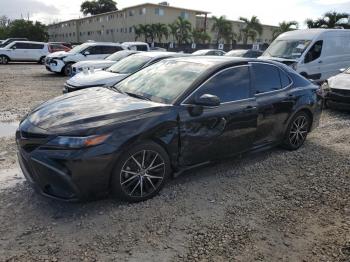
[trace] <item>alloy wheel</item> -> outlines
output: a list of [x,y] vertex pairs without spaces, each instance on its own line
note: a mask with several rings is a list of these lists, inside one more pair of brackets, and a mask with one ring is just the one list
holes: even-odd
[[295,119],[290,130],[289,139],[290,143],[295,147],[300,147],[304,142],[307,136],[309,128],[309,124],[307,118],[303,115],[301,115]]
[[0,56],[0,64],[7,64],[8,62],[8,61],[7,57],[3,56]]
[[121,170],[120,175],[120,184],[122,189],[127,195],[131,197],[144,198],[150,195],[159,189],[165,176],[166,170],[165,162],[161,155],[154,151],[150,150],[143,150],[134,154],[129,158],[125,162]]

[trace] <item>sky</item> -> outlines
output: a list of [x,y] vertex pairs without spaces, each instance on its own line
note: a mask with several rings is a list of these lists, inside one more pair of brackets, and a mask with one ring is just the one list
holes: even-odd
[[[219,16],[224,15],[229,19],[236,20],[239,16],[248,17],[256,15],[263,24],[276,25],[282,21],[290,21],[295,20],[299,22],[301,28],[305,27],[304,21],[308,18],[317,18],[322,16],[326,12],[331,10],[333,11],[350,13],[350,0],[255,0],[218,0],[214,1],[202,0],[169,0],[170,5],[180,7],[199,10],[208,11],[213,15]],[[39,21],[45,23],[49,23],[82,17],[80,10],[80,5],[84,0],[0,0],[0,16],[5,15],[12,19],[24,17]],[[162,0],[155,1],[151,0],[116,0],[118,9],[147,2],[154,3],[158,3]]]

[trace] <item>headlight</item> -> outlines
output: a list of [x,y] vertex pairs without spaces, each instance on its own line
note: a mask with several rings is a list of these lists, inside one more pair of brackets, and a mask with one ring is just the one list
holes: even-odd
[[295,62],[290,65],[290,66],[293,70],[297,70],[297,63]]
[[106,135],[100,135],[84,137],[73,137],[59,136],[48,142],[48,146],[77,149],[94,146],[98,145],[102,143],[107,140],[110,136],[110,134]]
[[321,89],[325,92],[331,91],[329,90],[331,89],[328,82],[328,81],[326,81],[321,85]]

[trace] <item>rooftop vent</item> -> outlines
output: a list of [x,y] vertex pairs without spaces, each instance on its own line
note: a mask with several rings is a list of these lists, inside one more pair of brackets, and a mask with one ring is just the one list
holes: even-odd
[[159,5],[166,6],[170,6],[169,2],[163,1],[165,2],[160,2]]

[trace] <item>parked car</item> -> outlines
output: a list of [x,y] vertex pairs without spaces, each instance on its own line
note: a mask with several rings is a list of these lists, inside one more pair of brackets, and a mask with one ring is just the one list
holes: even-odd
[[45,60],[45,56],[49,53],[48,48],[48,43],[29,41],[14,41],[9,44],[3,48],[0,48],[0,64],[6,64],[11,61],[30,62],[37,62],[43,64]]
[[49,52],[52,53],[56,52],[63,51],[67,52],[71,50],[72,49],[65,45],[64,45],[61,43],[55,43],[49,42],[51,43],[48,43]]
[[45,65],[47,70],[51,72],[57,73],[61,73],[69,77],[71,74],[72,65],[75,63],[86,60],[98,60],[103,59],[112,54],[118,51],[124,50],[126,48],[119,44],[113,43],[109,43],[89,42],[75,47],[68,52],[56,52],[48,55],[45,61]]
[[1,44],[0,43],[0,48],[2,48],[15,41],[28,41],[28,39],[26,38],[10,38],[3,40]]
[[148,44],[144,42],[123,42],[122,45],[128,49],[130,50],[141,51],[150,51],[150,48]]
[[93,69],[106,69],[116,63],[125,58],[134,54],[139,53],[139,51],[127,50],[123,50],[115,53],[109,56],[102,60],[95,60],[83,61],[76,63],[72,65],[72,76],[83,71],[84,67],[88,70]]
[[346,69],[340,69],[341,73],[328,79],[322,86],[325,92],[325,105],[331,108],[343,110],[350,110],[350,68]]
[[105,70],[98,70],[91,72],[83,72],[78,74],[66,81],[63,93],[65,93],[87,88],[99,86],[112,86],[119,82],[125,78],[139,70],[166,58],[181,56],[185,55],[171,52],[143,52],[126,58],[116,63],[107,69]]
[[204,50],[199,50],[192,53],[192,55],[201,56],[223,56],[227,53],[221,50],[211,49],[202,49]]
[[111,88],[96,87],[68,94],[52,99],[33,110],[20,124],[16,137],[19,150],[19,163],[28,181],[44,195],[66,200],[74,200],[104,195],[110,192],[127,201],[133,202],[146,200],[156,195],[174,172],[180,172],[199,165],[252,150],[267,148],[281,144],[288,149],[295,150],[302,146],[309,132],[319,124],[322,100],[318,94],[320,89],[288,67],[279,63],[260,61],[249,59],[235,59],[220,57],[183,57],[174,59],[166,59],[141,70]]
[[236,57],[254,58],[256,58],[260,57],[263,53],[262,51],[249,49],[247,50],[242,49],[238,49],[236,50],[232,50],[229,52],[225,54],[225,56]]
[[150,50],[151,51],[166,52],[167,52],[167,49],[159,47],[151,47]]
[[321,82],[337,74],[341,68],[347,68],[350,64],[350,30],[342,29],[306,29],[304,30],[295,30],[281,34],[269,47],[264,53],[261,58],[266,59],[270,59],[284,63],[289,65],[299,73],[309,79]]
[[52,44],[57,44],[62,45],[70,49],[74,48],[73,47],[70,43],[64,42],[49,42]]

